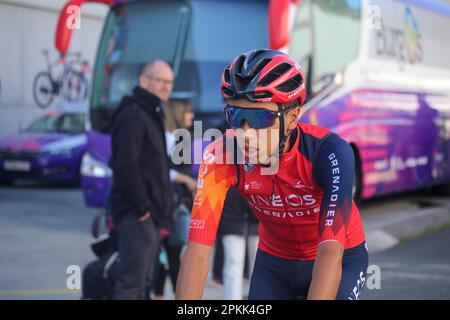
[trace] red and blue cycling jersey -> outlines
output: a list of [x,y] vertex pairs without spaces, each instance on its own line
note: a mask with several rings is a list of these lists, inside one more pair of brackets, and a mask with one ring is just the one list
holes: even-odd
[[[219,222],[228,189],[234,185],[246,199],[253,212],[260,222],[259,229],[259,249],[277,257],[292,260],[315,260],[319,243],[327,241],[337,241],[343,244],[346,249],[355,247],[365,240],[364,230],[358,209],[352,199],[352,189],[355,163],[353,151],[349,144],[334,133],[324,128],[307,124],[299,123],[290,138],[290,149],[281,155],[278,171],[271,175],[261,174],[260,165],[235,164],[227,158],[217,162],[216,153],[217,145],[223,143],[225,138],[211,144],[206,152],[199,171],[198,188],[192,211],[189,241],[212,246],[215,240]],[[223,157],[231,157],[225,151]]]

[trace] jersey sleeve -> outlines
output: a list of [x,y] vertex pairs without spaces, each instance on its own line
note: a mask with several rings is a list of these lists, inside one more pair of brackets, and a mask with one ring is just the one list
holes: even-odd
[[317,184],[323,188],[323,196],[320,210],[319,225],[319,243],[327,241],[337,241],[341,243],[345,246],[346,234],[346,229],[352,210],[352,192],[355,162],[353,150],[347,142],[335,134],[328,135],[320,146],[313,169],[314,178]]
[[189,236],[189,242],[194,242],[210,246],[213,246],[227,193],[229,188],[236,184],[237,180],[237,172],[235,164],[226,161],[227,155],[217,155],[218,147],[222,143],[217,141],[209,145],[204,155],[199,171],[197,190],[192,209]]

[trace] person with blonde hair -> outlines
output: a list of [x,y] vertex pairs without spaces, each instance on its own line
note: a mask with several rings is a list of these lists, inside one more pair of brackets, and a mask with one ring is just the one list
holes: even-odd
[[[172,99],[167,102],[164,110],[165,118],[166,142],[169,158],[171,158],[172,151],[177,142],[174,132],[178,129],[189,129],[192,125],[194,117],[194,114],[191,102],[185,99]],[[197,183],[195,179],[192,178],[191,164],[183,164],[176,166],[172,165],[170,172],[170,177],[171,181],[185,186],[190,192],[195,192]]]

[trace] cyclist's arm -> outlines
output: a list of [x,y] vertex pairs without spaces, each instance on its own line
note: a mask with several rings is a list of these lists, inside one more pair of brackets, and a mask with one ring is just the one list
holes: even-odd
[[317,255],[313,271],[313,275],[308,297],[308,299],[335,299],[337,294],[342,273],[342,260],[345,244],[346,228],[352,209],[352,189],[355,163],[353,151],[348,143],[332,133],[321,145],[313,171],[315,180],[323,189],[323,198],[320,212],[319,225],[319,241]]
[[209,263],[212,247],[198,243],[190,242],[181,260],[181,264],[176,287],[176,300],[190,300],[192,299],[197,300],[202,297],[209,268]]
[[200,299],[202,296],[209,268],[209,264],[211,249],[214,243],[221,214],[228,189],[236,183],[236,169],[234,165],[230,164],[216,164],[212,158],[203,161],[199,171],[198,185],[197,192],[194,202],[191,217],[191,223],[188,246],[182,258],[181,265],[176,288],[176,299]]

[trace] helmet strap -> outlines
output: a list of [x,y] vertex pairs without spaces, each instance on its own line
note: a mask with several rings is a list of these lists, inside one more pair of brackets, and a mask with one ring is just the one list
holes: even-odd
[[290,133],[289,132],[286,136],[285,132],[284,115],[284,113],[280,111],[282,111],[282,106],[280,105],[278,106],[279,114],[278,118],[280,123],[279,130],[279,147],[278,156],[280,157],[282,154],[284,150],[287,139],[289,137]]

